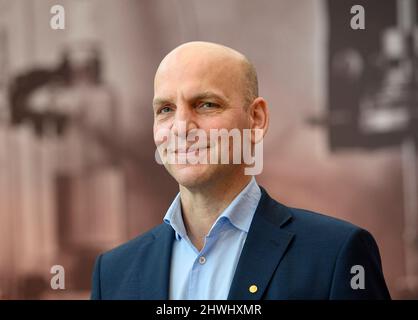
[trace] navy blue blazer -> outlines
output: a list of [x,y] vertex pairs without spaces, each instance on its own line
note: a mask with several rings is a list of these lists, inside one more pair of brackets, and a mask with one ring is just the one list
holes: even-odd
[[[287,207],[273,200],[262,187],[262,194],[246,239],[229,292],[228,299],[235,300],[278,299],[391,299],[384,279],[378,247],[370,233],[350,223],[309,211]],[[168,225],[163,223],[144,234],[98,257],[93,271],[91,299],[168,299],[171,252],[175,237],[173,229]],[[354,265],[361,265],[364,269],[364,288],[353,289],[351,285],[352,278],[360,274],[351,272]],[[249,292],[249,287],[254,284],[258,286],[258,291],[254,293]]]

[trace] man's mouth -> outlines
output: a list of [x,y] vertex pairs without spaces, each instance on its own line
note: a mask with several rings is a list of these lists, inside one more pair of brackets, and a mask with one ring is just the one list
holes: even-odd
[[181,148],[174,150],[174,153],[177,154],[181,155],[184,154],[190,154],[199,153],[203,151],[205,151],[210,148],[206,146],[207,147],[199,147]]

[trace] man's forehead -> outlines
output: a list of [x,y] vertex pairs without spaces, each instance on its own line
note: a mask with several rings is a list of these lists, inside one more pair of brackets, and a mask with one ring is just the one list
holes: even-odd
[[198,78],[191,76],[185,75],[183,76],[179,76],[175,78],[163,77],[156,83],[154,93],[154,99],[160,98],[164,100],[176,100],[180,98],[187,100],[194,100],[197,96],[208,97],[212,94],[220,97],[226,102],[234,94],[235,88],[227,79],[214,76],[214,77],[207,76]]
[[197,63],[184,67],[180,64],[178,64],[169,69],[163,70],[156,75],[155,82],[155,89],[171,88],[176,87],[182,87],[189,88],[193,87],[218,86],[225,86],[232,83],[231,82],[234,78],[236,82],[239,77],[233,67],[228,65],[203,63]]
[[188,77],[194,76],[201,77],[217,77],[222,76],[223,73],[230,74],[231,72],[240,73],[240,71],[238,63],[229,57],[216,56],[206,53],[204,54],[175,56],[163,61],[156,73],[156,81],[170,77],[170,78],[183,76]]

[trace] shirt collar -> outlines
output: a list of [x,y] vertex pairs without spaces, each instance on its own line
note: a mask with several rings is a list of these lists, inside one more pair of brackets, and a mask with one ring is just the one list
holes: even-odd
[[[251,180],[248,184],[233,200],[217,219],[209,232],[210,235],[213,229],[220,221],[227,220],[234,226],[242,231],[248,233],[253,217],[261,196],[261,191],[253,176]],[[176,238],[178,240],[187,236],[187,233],[182,218],[180,193],[178,193],[167,211],[166,215],[164,216],[163,221],[171,226],[175,230]]]

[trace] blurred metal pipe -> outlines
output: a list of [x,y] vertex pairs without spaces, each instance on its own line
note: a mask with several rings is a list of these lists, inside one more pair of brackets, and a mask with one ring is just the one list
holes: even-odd
[[404,207],[404,240],[406,249],[405,256],[406,279],[413,280],[417,275],[417,253],[418,245],[417,247],[418,233],[417,229],[418,217],[418,204],[417,197],[418,193],[417,172],[417,159],[415,142],[413,138],[407,138],[402,145],[402,163],[403,185]]
[[398,27],[402,30],[406,32],[410,32],[414,28],[416,20],[416,4],[415,0],[398,0],[397,3],[397,15]]
[[[402,155],[403,194],[404,202],[404,231],[403,236],[405,248],[405,278],[404,284],[410,292],[415,292],[418,286],[418,198],[418,186],[416,144],[414,137],[408,136],[401,145]],[[398,28],[411,42],[416,23],[416,0],[397,0],[397,20]],[[412,43],[409,44],[408,56],[412,53]],[[412,55],[409,59],[415,59]]]

